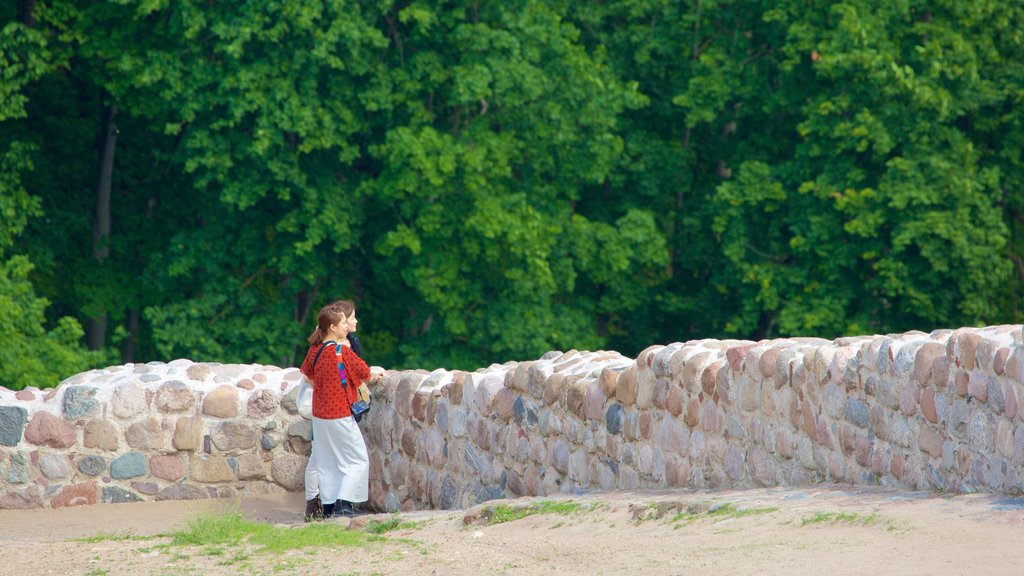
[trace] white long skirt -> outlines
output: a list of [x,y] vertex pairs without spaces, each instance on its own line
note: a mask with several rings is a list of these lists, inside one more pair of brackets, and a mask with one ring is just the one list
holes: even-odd
[[367,449],[360,430],[352,417],[325,420],[314,417],[312,421],[313,429],[313,440],[311,459],[306,471],[306,499],[310,500],[319,492],[321,503],[326,505],[341,500],[357,503],[364,502],[368,500],[369,462]]

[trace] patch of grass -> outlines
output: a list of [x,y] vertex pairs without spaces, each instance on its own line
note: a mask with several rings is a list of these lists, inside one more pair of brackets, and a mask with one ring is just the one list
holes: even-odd
[[159,536],[137,536],[129,534],[107,533],[101,533],[94,536],[85,537],[71,540],[72,542],[95,543],[110,541],[145,541],[159,538]]
[[677,513],[668,520],[668,524],[673,524],[673,529],[679,529],[699,520],[702,518],[709,517],[719,521],[726,519],[773,513],[779,511],[779,507],[747,508],[739,508],[730,503],[726,502],[709,507],[704,513],[697,511],[701,508],[689,508],[685,511],[681,511]]
[[417,522],[409,521],[402,521],[397,514],[384,521],[371,521],[364,527],[364,531],[370,534],[383,534],[391,531],[405,529],[414,529],[419,528],[422,524]]
[[349,531],[342,526],[331,523],[311,523],[299,528],[285,528],[249,521],[236,512],[210,516],[203,516],[190,522],[187,529],[171,533],[172,544],[178,546],[232,546],[247,543],[257,547],[256,552],[281,553],[286,551],[309,547],[330,546],[343,546],[356,547],[365,545],[380,538],[379,537],[356,531]]
[[725,517],[740,517],[772,513],[779,511],[779,507],[753,508],[738,508],[729,502],[720,506],[714,508],[708,511],[708,516]]
[[800,525],[803,526],[815,524],[826,524],[835,525],[840,523],[864,526],[872,525],[877,522],[878,518],[877,514],[861,515],[857,513],[821,512],[817,512],[813,516],[802,518]]
[[109,570],[101,568],[96,568],[84,574],[86,576],[106,576],[109,574]]
[[529,516],[541,514],[556,514],[565,515],[577,512],[582,508],[581,504],[571,501],[560,502],[550,501],[540,501],[527,506],[513,506],[505,504],[496,505],[488,524],[493,525],[518,520]]

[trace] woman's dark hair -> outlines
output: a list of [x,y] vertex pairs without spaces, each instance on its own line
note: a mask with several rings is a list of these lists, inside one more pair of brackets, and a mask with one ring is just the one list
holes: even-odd
[[308,339],[311,344],[316,345],[322,343],[332,324],[336,324],[349,317],[355,312],[355,305],[350,301],[344,300],[331,303],[321,308],[319,312],[317,325],[315,329]]

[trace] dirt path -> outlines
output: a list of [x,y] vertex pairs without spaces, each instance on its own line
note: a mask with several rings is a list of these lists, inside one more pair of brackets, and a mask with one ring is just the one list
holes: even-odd
[[[279,574],[283,575],[390,574],[478,575],[611,574],[717,575],[738,574],[830,575],[891,574],[910,575],[955,574],[1018,575],[1024,572],[1024,499],[975,495],[949,497],[827,486],[806,489],[768,489],[733,491],[604,493],[496,502],[467,511],[405,513],[399,518],[415,527],[394,530],[358,548],[331,546],[268,553],[243,545],[233,547],[169,546],[168,532],[185,528],[193,518],[234,508],[251,520],[287,527],[301,527],[301,494],[255,497],[236,502],[216,501],[138,503],[27,511],[0,511],[0,574],[9,575],[59,574],[63,576]],[[483,517],[496,504],[524,506],[541,502],[559,502],[556,510],[498,524],[487,524]],[[381,515],[357,519],[356,525],[392,517]],[[333,520],[341,528],[348,520]]]

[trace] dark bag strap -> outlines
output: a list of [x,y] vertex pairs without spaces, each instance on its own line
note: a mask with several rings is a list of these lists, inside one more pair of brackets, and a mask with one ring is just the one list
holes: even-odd
[[325,341],[321,346],[316,355],[312,364],[311,368],[311,372],[315,371],[316,364],[321,354],[329,342],[330,343],[334,341]]
[[[329,343],[338,344],[333,341],[325,341],[321,346],[316,355],[312,364],[311,368],[311,372],[315,371],[315,367],[320,356],[323,351]],[[343,396],[344,396],[349,405],[350,413],[355,419],[355,415],[352,409],[352,404],[348,397],[347,391]],[[343,386],[343,388],[347,388],[347,386]]]

